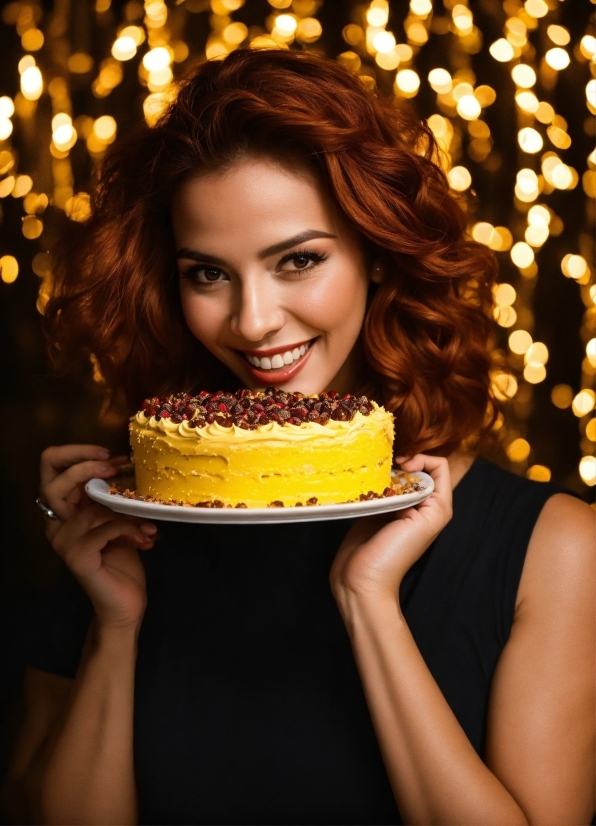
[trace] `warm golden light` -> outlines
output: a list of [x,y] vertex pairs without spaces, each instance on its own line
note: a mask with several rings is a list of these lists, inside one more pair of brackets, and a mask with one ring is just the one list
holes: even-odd
[[13,125],[11,120],[7,117],[0,116],[0,141],[6,140],[12,133],[13,129]]
[[596,457],[592,456],[585,456],[580,460],[579,467],[579,472],[581,477],[585,484],[593,487],[596,483]]
[[591,389],[583,389],[573,399],[571,407],[574,414],[578,417],[582,417],[588,414],[594,409],[596,400],[596,393]]
[[283,37],[292,37],[296,31],[298,23],[297,18],[290,14],[281,14],[276,17],[274,31],[279,32]]
[[494,59],[500,62],[507,62],[513,59],[515,55],[513,46],[504,38],[501,38],[494,42],[489,48],[490,53]]
[[24,50],[29,51],[37,51],[41,49],[44,43],[44,35],[38,28],[31,28],[24,32],[21,38],[21,44]]
[[517,267],[522,268],[529,267],[534,260],[534,253],[531,247],[525,242],[518,242],[510,249],[510,255],[513,262]]
[[536,464],[527,469],[526,475],[528,478],[538,482],[549,482],[551,478],[551,472],[549,468],[543,465]]
[[302,43],[314,43],[322,36],[322,27],[320,22],[314,17],[307,17],[299,21],[296,30],[296,36]]
[[517,92],[515,96],[515,100],[518,106],[524,111],[530,113],[536,113],[540,107],[540,103],[534,93],[529,91],[524,91],[520,92]]
[[16,258],[10,255],[5,255],[0,258],[0,276],[3,282],[9,284],[15,281],[19,272],[19,267]]
[[520,63],[512,68],[511,72],[513,80],[518,87],[528,89],[535,85],[536,81],[536,73],[529,65]]
[[510,306],[496,306],[493,315],[498,325],[504,328],[509,328],[515,325],[517,318],[516,310]]
[[105,143],[109,143],[113,142],[116,136],[117,126],[115,119],[111,116],[105,115],[99,118],[94,122],[93,131],[100,140]]
[[532,169],[524,168],[519,170],[516,177],[517,186],[522,193],[527,194],[538,194],[538,177]]
[[518,141],[519,145],[523,151],[530,154],[534,154],[540,151],[543,146],[543,140],[539,132],[531,127],[525,127],[518,131]]
[[511,372],[501,370],[491,371],[491,380],[492,388],[496,398],[500,401],[506,401],[513,398],[516,394],[518,389],[518,384],[516,379]]
[[41,72],[37,66],[33,65],[25,69],[21,76],[20,82],[21,92],[27,100],[36,100],[41,96],[43,89],[43,81]]
[[422,17],[426,17],[432,12],[433,8],[431,0],[410,0],[410,9],[412,13],[418,16]]
[[524,366],[523,376],[526,381],[531,384],[537,384],[542,382],[546,377],[546,369],[544,365],[531,363]]
[[389,7],[387,2],[376,0],[376,2],[373,0],[366,14],[366,19],[369,25],[376,27],[383,27],[388,23]]
[[493,292],[495,301],[497,305],[504,306],[512,305],[516,299],[516,292],[513,286],[508,283],[501,283],[495,287]]
[[555,406],[560,409],[566,409],[572,406],[571,405],[573,400],[573,390],[568,384],[558,384],[551,390],[551,400],[554,405]]
[[593,442],[596,442],[596,418],[592,418],[587,424],[585,434],[588,439]]
[[549,353],[545,344],[541,342],[535,342],[530,345],[530,347],[526,350],[524,359],[525,363],[529,365],[538,366],[546,364],[549,358]]
[[457,102],[457,111],[460,116],[461,117],[466,120],[473,120],[478,118],[481,113],[481,106],[479,102],[473,94],[469,94],[461,96]]
[[385,30],[381,30],[375,34],[372,41],[374,49],[375,49],[379,52],[386,54],[392,51],[396,44],[395,36],[392,33]]
[[411,97],[416,94],[420,85],[420,79],[418,75],[414,70],[408,69],[399,70],[396,76],[395,84],[398,90],[406,97]]
[[111,53],[116,60],[123,61],[127,61],[131,59],[136,55],[137,49],[137,45],[134,39],[128,35],[117,39],[112,46]]
[[537,120],[542,123],[545,124],[551,123],[555,115],[555,112],[552,106],[548,102],[541,101],[535,113],[534,113]]
[[157,72],[169,67],[173,59],[173,54],[165,47],[156,47],[147,52],[144,56],[142,62],[143,66],[150,72]]
[[38,238],[41,234],[43,230],[43,224],[41,220],[35,216],[29,215],[23,218],[22,231],[25,238],[32,240]]
[[589,35],[584,35],[580,42],[580,48],[581,52],[587,59],[591,59],[596,53],[596,37]]
[[509,336],[508,341],[509,347],[513,353],[520,355],[524,355],[531,346],[532,344],[532,337],[527,331],[519,329],[513,332]]
[[549,10],[547,3],[543,0],[526,0],[524,4],[524,9],[531,17],[540,18],[545,17]]
[[579,279],[586,275],[588,271],[588,266],[586,260],[580,255],[568,254],[564,256],[561,262],[561,268],[564,275],[574,279]]
[[467,168],[460,166],[456,166],[449,170],[448,175],[447,175],[450,187],[456,191],[464,191],[471,186],[472,180],[470,173]]
[[506,452],[509,459],[514,462],[521,462],[528,458],[531,449],[529,443],[524,438],[517,438],[506,447]]
[[565,27],[558,25],[552,25],[552,24],[547,27],[547,36],[558,46],[566,46],[570,41],[571,37],[569,32]]
[[248,27],[243,23],[239,22],[235,22],[228,25],[223,31],[222,35],[226,43],[236,46],[240,45],[245,40],[248,35]]
[[550,67],[558,71],[566,69],[570,62],[570,57],[568,53],[564,48],[556,47],[547,51],[545,55],[545,60]]
[[15,108],[13,100],[7,96],[2,96],[0,99],[0,118],[11,118],[14,113]]
[[586,356],[590,364],[594,367],[596,367],[596,337],[589,340],[586,346]]
[[527,243],[533,247],[538,248],[542,246],[545,243],[549,236],[549,229],[548,225],[542,224],[530,224],[525,231],[525,239]]
[[540,204],[531,207],[528,212],[527,216],[529,224],[534,225],[541,225],[548,226],[551,221],[551,214],[548,208]]

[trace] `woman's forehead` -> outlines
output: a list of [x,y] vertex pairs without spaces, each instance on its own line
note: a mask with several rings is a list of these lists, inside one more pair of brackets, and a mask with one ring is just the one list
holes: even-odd
[[297,225],[316,224],[318,229],[330,231],[337,229],[337,213],[330,199],[310,170],[284,167],[279,162],[265,158],[248,158],[236,162],[224,169],[206,173],[196,173],[185,180],[179,187],[173,199],[172,216],[176,234],[191,224],[194,232],[237,232],[243,227],[249,227],[259,235],[271,228],[292,229]]

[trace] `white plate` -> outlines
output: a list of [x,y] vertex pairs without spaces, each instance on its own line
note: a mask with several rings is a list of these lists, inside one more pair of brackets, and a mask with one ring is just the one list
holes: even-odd
[[85,489],[91,499],[117,512],[155,520],[197,523],[258,524],[345,519],[378,514],[407,508],[419,504],[430,496],[434,488],[433,479],[423,471],[408,476],[413,477],[424,486],[423,490],[391,497],[347,504],[274,508],[209,508],[174,506],[130,499],[118,494],[108,493],[109,484],[103,479],[93,479],[88,482]]

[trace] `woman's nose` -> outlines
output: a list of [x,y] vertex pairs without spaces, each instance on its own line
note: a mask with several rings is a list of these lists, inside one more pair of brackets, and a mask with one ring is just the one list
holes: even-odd
[[230,324],[233,333],[246,341],[255,342],[263,341],[268,335],[280,329],[284,323],[284,312],[277,299],[275,291],[265,278],[258,278],[253,281],[239,285],[235,300]]

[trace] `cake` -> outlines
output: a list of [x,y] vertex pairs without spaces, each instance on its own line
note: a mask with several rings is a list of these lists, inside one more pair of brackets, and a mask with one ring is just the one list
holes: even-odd
[[206,506],[248,507],[287,506],[340,503],[391,494],[393,416],[367,397],[341,396],[334,392],[310,396],[269,388],[259,392],[242,390],[232,393],[202,391],[196,396],[183,393],[161,398],[148,398],[129,424],[135,474],[135,495],[147,500]]

